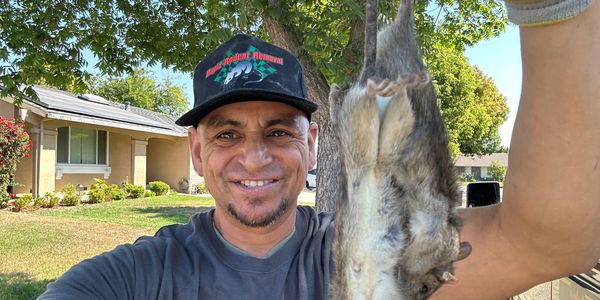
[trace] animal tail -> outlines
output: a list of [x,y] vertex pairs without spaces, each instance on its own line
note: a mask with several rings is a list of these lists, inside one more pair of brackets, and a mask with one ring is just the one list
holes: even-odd
[[376,76],[377,43],[377,38],[378,32],[377,23],[379,11],[378,10],[378,0],[366,0],[365,15],[365,28],[364,51],[364,58],[363,69],[359,78],[359,84],[366,85],[367,79]]

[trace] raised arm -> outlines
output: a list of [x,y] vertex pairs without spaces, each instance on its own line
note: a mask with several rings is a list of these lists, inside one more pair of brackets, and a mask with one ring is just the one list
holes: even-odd
[[510,150],[508,171],[505,183],[503,204],[495,206],[462,211],[465,222],[460,238],[472,243],[473,249],[471,256],[457,264],[456,275],[458,282],[453,285],[446,285],[436,293],[434,299],[505,299],[527,289],[536,284],[590,269],[600,255],[600,3],[596,1],[588,9],[572,19],[551,25],[526,27],[521,27],[521,36],[523,67],[523,88]]

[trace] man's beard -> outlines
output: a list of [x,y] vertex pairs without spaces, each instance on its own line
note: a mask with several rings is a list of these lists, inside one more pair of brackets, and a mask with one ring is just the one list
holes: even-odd
[[[270,214],[262,218],[258,218],[246,215],[240,214],[230,202],[227,206],[227,212],[245,226],[257,228],[264,227],[268,227],[272,225],[282,216],[286,213],[290,206],[290,199],[284,198],[276,210]],[[262,200],[253,200],[259,202]]]

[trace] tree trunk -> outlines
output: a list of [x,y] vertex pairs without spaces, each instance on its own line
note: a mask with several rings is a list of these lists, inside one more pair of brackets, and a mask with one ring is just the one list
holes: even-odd
[[[313,121],[317,123],[319,127],[318,148],[318,163],[317,186],[316,204],[319,211],[332,211],[335,205],[335,201],[341,196],[340,189],[341,184],[340,179],[341,165],[339,154],[339,144],[332,124],[330,118],[328,98],[329,92],[329,86],[325,78],[314,63],[309,55],[300,51],[300,42],[296,34],[293,29],[283,25],[276,20],[268,16],[264,16],[264,25],[273,43],[289,51],[298,58],[303,68],[309,96],[314,101],[319,105],[319,109],[313,116]],[[274,6],[278,5],[278,1],[269,0],[269,5]]]

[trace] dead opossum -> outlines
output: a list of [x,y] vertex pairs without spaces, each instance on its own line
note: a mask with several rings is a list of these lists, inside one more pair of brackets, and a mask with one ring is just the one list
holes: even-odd
[[[460,201],[443,121],[435,99],[434,90],[417,47],[412,14],[412,0],[401,0],[396,21],[380,31],[376,38],[376,53],[369,54],[368,42],[374,38],[366,32],[365,62],[360,78],[353,86],[343,89],[333,86],[330,95],[332,119],[337,126],[343,157],[344,197],[336,203],[336,234],[333,247],[334,273],[331,283],[331,299],[426,299],[443,283],[452,279],[452,263],[467,256],[471,250],[468,243],[459,243],[458,231],[460,221],[454,210]],[[377,1],[368,0],[366,28],[372,28],[376,19]]]

